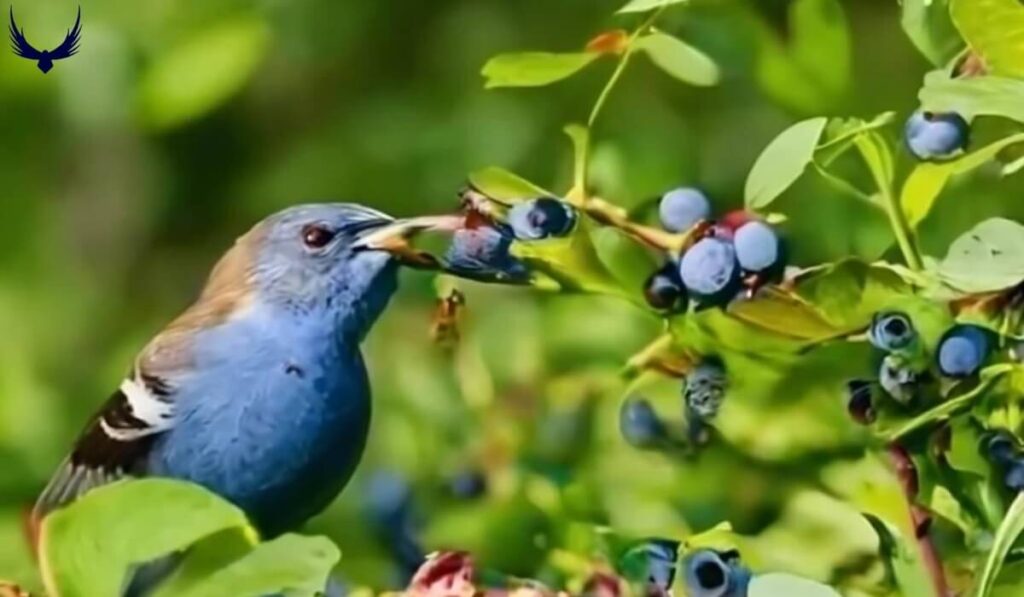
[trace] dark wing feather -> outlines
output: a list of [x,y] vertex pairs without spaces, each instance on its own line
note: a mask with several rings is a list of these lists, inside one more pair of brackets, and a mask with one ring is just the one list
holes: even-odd
[[172,420],[172,402],[170,389],[164,380],[143,374],[130,376],[109,399],[79,437],[70,455],[61,465],[37,501],[33,516],[39,521],[48,513],[69,503],[94,488],[138,473],[155,439],[170,427]]
[[10,16],[9,33],[13,51],[20,57],[36,60],[41,58],[41,53],[33,47],[25,38],[23,32],[19,30],[16,24],[13,12],[13,6],[10,7]]
[[60,46],[54,49],[51,53],[51,59],[55,60],[67,58],[76,54],[78,50],[78,45],[80,40],[81,28],[81,7],[79,6],[76,22],[72,29],[68,32],[65,39]]

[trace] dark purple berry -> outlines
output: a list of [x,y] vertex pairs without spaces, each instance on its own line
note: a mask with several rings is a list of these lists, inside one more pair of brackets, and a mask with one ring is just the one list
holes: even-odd
[[442,260],[447,270],[456,275],[486,282],[527,283],[530,278],[529,273],[524,264],[510,254],[510,250],[513,239],[507,229],[484,225],[456,231],[449,247]]
[[864,380],[852,380],[847,383],[848,399],[847,407],[850,415],[856,422],[865,425],[871,424],[875,420],[876,414],[874,410],[872,398],[872,386],[871,382]]
[[621,408],[619,418],[620,432],[629,444],[635,447],[647,449],[658,446],[665,440],[667,433],[665,426],[649,402],[643,398],[631,397],[626,399]]
[[683,312],[687,309],[688,299],[686,289],[679,278],[677,267],[672,263],[668,263],[649,277],[644,285],[644,295],[647,302],[652,308],[673,313]]
[[572,230],[577,218],[576,209],[569,204],[556,198],[540,198],[516,204],[509,212],[507,220],[516,238],[520,240],[538,240],[546,238],[566,236]]

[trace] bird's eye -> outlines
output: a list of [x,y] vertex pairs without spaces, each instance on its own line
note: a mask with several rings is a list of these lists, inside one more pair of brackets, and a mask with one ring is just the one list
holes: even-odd
[[316,224],[304,226],[302,233],[302,239],[305,245],[310,248],[317,249],[323,248],[334,239],[336,232],[322,225]]

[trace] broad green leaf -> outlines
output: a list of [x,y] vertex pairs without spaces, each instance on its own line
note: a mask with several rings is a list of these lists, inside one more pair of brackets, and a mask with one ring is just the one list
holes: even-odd
[[489,197],[502,201],[512,202],[545,196],[554,196],[554,194],[505,169],[494,167],[488,167],[469,174],[468,178],[471,185],[479,190]]
[[842,6],[837,0],[798,0],[790,5],[787,45],[772,28],[762,23],[759,32],[760,47],[758,53],[757,74],[759,82],[767,93],[786,106],[808,113],[819,113],[835,106],[849,86],[851,70],[851,47],[850,36]]
[[701,51],[673,36],[660,32],[656,32],[638,39],[634,44],[637,49],[646,53],[651,60],[664,71],[675,78],[687,83],[700,86],[711,86],[718,83],[720,76],[719,70],[714,61]]
[[982,57],[993,74],[1014,77],[1024,77],[1024,47],[1019,43],[1024,32],[1024,6],[1017,0],[951,0],[951,13],[953,21],[971,48]]
[[986,597],[990,594],[998,576],[1000,570],[1012,546],[1024,530],[1024,493],[1019,493],[1011,505],[1002,523],[996,532],[993,544],[978,582],[975,596],[980,597]]
[[769,573],[755,576],[750,582],[747,593],[751,597],[779,597],[784,595],[788,597],[840,597],[840,593],[831,587],[815,581],[784,573]]
[[756,161],[748,176],[745,187],[745,206],[752,210],[763,209],[769,205],[798,179],[813,159],[814,153],[828,120],[824,116],[803,121],[793,125],[778,136],[766,147]]
[[53,597],[90,597],[119,594],[131,567],[185,548],[199,540],[225,530],[234,529],[248,537],[249,543],[255,543],[256,537],[241,510],[201,487],[181,482],[159,479],[149,479],[116,483],[92,491],[65,509],[57,511],[44,519],[40,539],[41,566],[47,590]]
[[818,147],[816,153],[816,160],[827,166],[839,156],[852,146],[855,140],[859,135],[882,128],[890,124],[895,118],[895,112],[884,112],[869,120],[865,120],[858,118],[831,118],[825,130],[822,142]]
[[953,242],[946,257],[939,265],[939,274],[944,283],[960,291],[975,293],[997,291],[1012,287],[1024,280],[1024,225],[1002,218],[993,218],[979,224]]
[[938,67],[944,66],[957,55],[963,46],[963,42],[951,19],[948,0],[901,0],[901,24],[904,31],[918,50],[934,65]]
[[587,180],[589,160],[590,132],[587,127],[577,124],[570,124],[563,129],[572,142],[574,153],[574,161],[573,188],[569,191],[567,198],[575,202],[582,202],[586,197],[588,180]]
[[926,75],[919,96],[923,110],[935,112],[957,112],[969,120],[982,115],[1006,117],[1024,123],[1024,81],[1007,77],[985,76],[952,79],[945,71],[933,71]]
[[1007,137],[952,161],[940,163],[922,163],[915,168],[905,181],[900,200],[902,208],[912,228],[917,226],[930,212],[937,198],[952,176],[969,172],[981,166],[996,157],[1000,151],[1013,144],[1024,142],[1024,133]]
[[837,327],[831,323],[811,304],[795,296],[772,289],[765,289],[754,299],[732,303],[728,310],[728,314],[747,323],[792,339],[814,343],[836,338],[852,331]]
[[206,566],[192,562],[195,556],[190,553],[183,564],[187,572],[178,575],[158,592],[158,597],[220,597],[227,595],[242,597],[259,597],[272,594],[284,594],[290,597],[312,597],[322,594],[331,571],[340,559],[340,551],[330,540],[324,537],[307,537],[290,534],[259,545],[237,560],[211,570]]
[[876,131],[871,131],[855,137],[855,144],[860,152],[880,191],[887,192],[891,189],[895,174],[895,169],[893,151],[889,142],[883,135]]
[[950,449],[947,454],[947,459],[952,467],[960,471],[972,473],[982,477],[986,477],[991,474],[991,465],[982,455],[980,447],[981,435],[979,431],[969,418],[961,417],[952,422]]
[[600,53],[592,52],[560,53],[538,52],[525,52],[504,54],[493,57],[483,66],[482,73],[486,80],[485,87],[489,89],[500,87],[533,87],[544,86],[567,78],[578,72],[602,55]]
[[617,295],[626,298],[630,298],[601,260],[590,237],[591,222],[587,218],[581,215],[575,230],[567,238],[555,238],[541,241],[521,242],[514,242],[510,253],[526,262],[532,271],[544,275],[548,280],[541,279],[536,282],[543,287],[553,283],[553,288],[566,292],[582,292]]
[[900,595],[930,596],[934,594],[934,588],[928,573],[922,564],[916,549],[911,548],[898,529],[875,515],[864,513],[865,518],[875,531],[879,538],[879,549],[880,555],[894,581],[898,587]]
[[632,0],[617,11],[618,14],[647,12],[664,7],[679,4],[687,3],[690,0]]
[[241,90],[259,65],[267,51],[270,34],[263,20],[254,18],[233,20],[206,30],[161,54],[142,75],[139,83],[138,96],[140,116],[146,124],[156,128],[172,128],[201,117],[217,108]]

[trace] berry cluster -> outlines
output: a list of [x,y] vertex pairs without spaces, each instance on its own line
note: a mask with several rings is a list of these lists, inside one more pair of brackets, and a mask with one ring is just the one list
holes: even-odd
[[1004,431],[998,431],[991,434],[983,443],[985,454],[994,465],[1002,472],[1004,485],[1012,491],[1017,492],[1024,491],[1024,455],[1017,441],[1011,433]]
[[566,236],[572,232],[578,218],[575,208],[560,199],[543,197],[517,203],[507,210],[503,222],[496,217],[488,202],[477,202],[464,196],[465,224],[453,233],[451,242],[441,261],[446,270],[456,275],[481,281],[520,284],[530,283],[530,274],[526,265],[511,254],[512,243],[517,240],[527,242]]
[[667,263],[652,274],[645,283],[644,292],[648,304],[658,310],[673,313],[686,311],[691,298],[698,308],[724,306],[744,291],[749,295],[764,283],[780,280],[786,265],[784,243],[772,226],[745,211],[730,212],[717,222],[711,222],[711,204],[701,191],[691,188],[679,188],[666,193],[660,200],[658,211],[662,226],[669,232],[699,231],[697,240],[679,255],[670,255]]
[[[881,355],[877,384],[885,394],[904,407],[914,406],[918,402],[928,383],[934,379],[961,380],[975,377],[994,354],[994,332],[975,324],[955,324],[944,333],[935,349],[933,359],[929,356],[909,316],[901,311],[883,311],[874,316],[867,333],[868,339]],[[853,419],[865,424],[873,422],[876,414],[871,382],[864,380],[848,381],[848,409]]]

